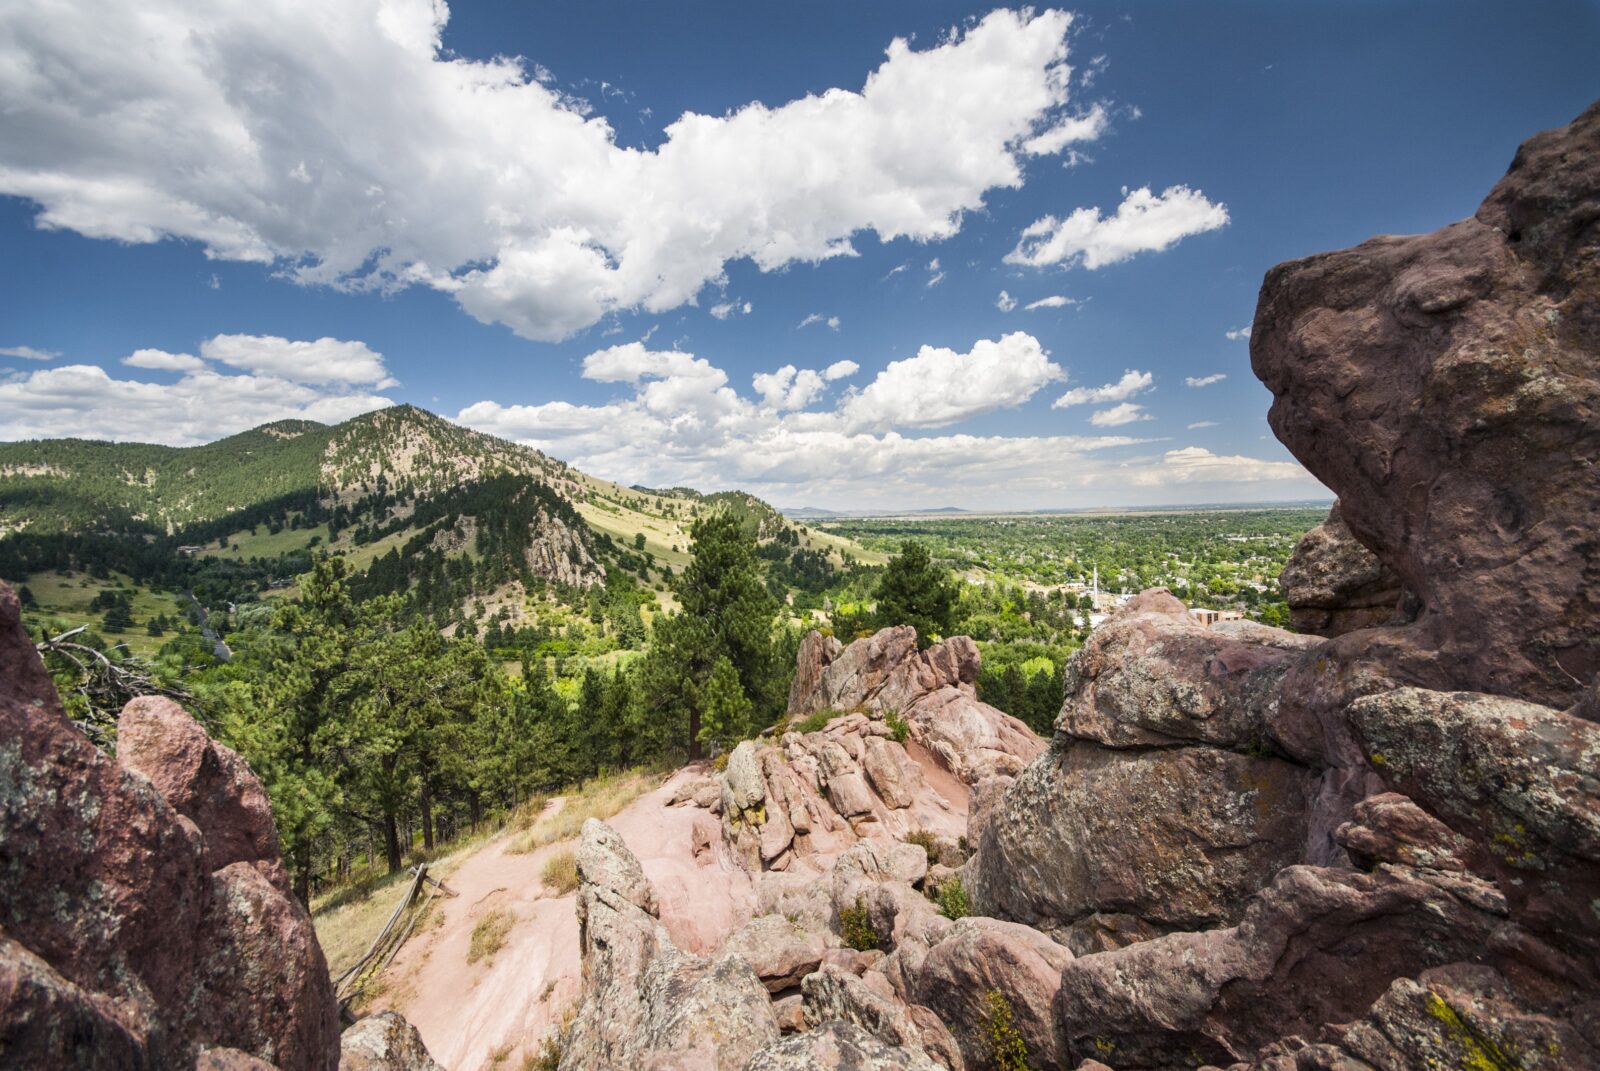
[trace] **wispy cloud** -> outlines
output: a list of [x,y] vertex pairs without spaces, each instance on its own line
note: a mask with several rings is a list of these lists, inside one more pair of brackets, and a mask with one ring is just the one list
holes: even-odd
[[735,314],[750,314],[753,310],[753,304],[748,301],[733,301],[715,304],[709,308],[710,315],[719,320],[726,320]]
[[1203,193],[1185,186],[1173,186],[1156,195],[1147,187],[1125,192],[1124,200],[1112,216],[1102,217],[1099,208],[1080,208],[1064,218],[1046,216],[1026,227],[1016,248],[1005,257],[1006,262],[1035,267],[1055,265],[1080,266],[1092,270],[1126,260],[1142,252],[1164,251],[1184,238],[1224,227],[1230,219],[1225,205],[1209,201]]
[[815,324],[821,323],[833,330],[837,331],[840,326],[840,318],[835,315],[826,316],[820,313],[812,313],[807,316],[797,325],[797,329],[802,329]]
[[1090,423],[1097,427],[1111,427],[1120,426],[1139,421],[1146,421],[1154,418],[1143,410],[1143,406],[1135,403],[1126,402],[1108,409],[1095,412],[1090,418]]
[[39,361],[49,361],[61,356],[59,351],[40,349],[26,345],[20,345],[0,348],[0,357],[8,357]]
[[1215,373],[1199,377],[1190,376],[1185,378],[1186,385],[1192,388],[1200,388],[1212,385],[1227,379],[1226,373]]
[[1117,382],[1093,388],[1083,387],[1074,388],[1057,398],[1052,407],[1057,409],[1086,404],[1101,404],[1125,400],[1153,388],[1153,377],[1152,373],[1126,369],[1123,375]]

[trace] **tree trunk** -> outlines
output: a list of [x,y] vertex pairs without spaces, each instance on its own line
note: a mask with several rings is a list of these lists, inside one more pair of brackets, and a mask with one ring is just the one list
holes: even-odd
[[475,833],[482,819],[481,804],[481,794],[477,791],[472,791],[469,796],[470,814],[470,830]]
[[700,730],[700,712],[691,706],[689,717],[689,742],[688,757],[691,762],[703,759],[702,744],[699,738]]
[[431,851],[435,847],[431,791],[424,781],[420,795],[420,810],[424,847],[425,851]]
[[398,873],[402,866],[402,855],[396,819],[392,813],[386,813],[384,817],[384,835],[387,867],[390,874]]

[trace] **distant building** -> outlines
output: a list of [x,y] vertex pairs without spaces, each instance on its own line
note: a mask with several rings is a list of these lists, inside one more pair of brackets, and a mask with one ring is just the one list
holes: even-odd
[[1238,611],[1230,610],[1220,610],[1196,607],[1189,610],[1189,614],[1200,623],[1208,627],[1220,621],[1237,620],[1243,619],[1244,615]]
[[203,545],[181,545],[175,549],[180,556],[192,556],[201,552],[208,548]]

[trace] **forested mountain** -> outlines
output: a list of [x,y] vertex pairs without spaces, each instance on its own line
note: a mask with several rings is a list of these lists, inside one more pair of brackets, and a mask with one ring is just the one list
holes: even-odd
[[539,645],[590,655],[637,644],[640,613],[672,607],[671,579],[690,563],[690,526],[709,513],[731,513],[758,543],[769,591],[780,599],[795,591],[813,593],[860,550],[849,541],[791,524],[766,503],[745,493],[628,487],[600,480],[533,449],[464,428],[413,406],[396,406],[329,427],[307,421],[281,421],[195,448],[58,439],[0,444],[0,577],[38,588],[41,616],[53,611],[64,625],[84,624],[101,609],[85,584],[132,583],[152,591],[192,592],[212,610],[298,591],[299,579],[321,555],[344,557],[359,597],[405,593],[439,628],[457,627],[523,653]]

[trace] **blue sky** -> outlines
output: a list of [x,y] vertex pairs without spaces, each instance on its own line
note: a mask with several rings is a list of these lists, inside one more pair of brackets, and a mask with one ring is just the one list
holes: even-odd
[[1574,117],[1599,90],[1600,6],[1587,2],[1075,4],[1071,18],[952,4],[453,4],[446,12],[420,0],[357,0],[338,6],[278,0],[210,5],[203,16],[157,1],[112,16],[71,5],[0,12],[0,373],[0,438],[68,435],[192,444],[291,414],[333,421],[385,402],[411,402],[627,482],[749,488],[785,506],[1030,508],[1295,499],[1325,494],[1271,437],[1244,337],[1262,275],[1274,263],[1382,234],[1426,231],[1470,214],[1526,136]]

